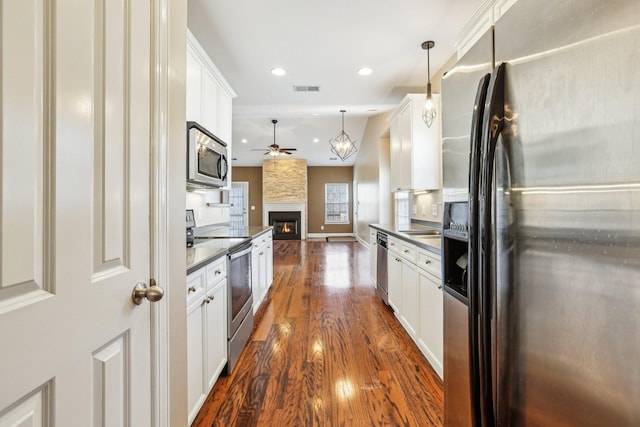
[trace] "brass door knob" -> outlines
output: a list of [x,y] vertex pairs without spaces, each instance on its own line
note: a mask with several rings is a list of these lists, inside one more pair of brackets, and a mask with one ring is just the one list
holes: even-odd
[[133,302],[137,305],[141,304],[145,298],[151,302],[155,302],[161,300],[164,294],[164,290],[160,287],[155,284],[155,280],[151,281],[152,286],[148,287],[146,283],[142,282],[138,282],[135,286],[132,293],[132,298]]

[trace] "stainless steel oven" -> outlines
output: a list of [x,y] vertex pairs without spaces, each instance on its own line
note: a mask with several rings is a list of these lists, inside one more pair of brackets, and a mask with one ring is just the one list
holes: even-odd
[[226,143],[222,141],[202,126],[195,122],[187,122],[187,184],[194,187],[216,188],[225,186],[227,182],[228,164]]
[[228,360],[226,372],[230,374],[237,361],[253,330],[253,316],[252,303],[253,305],[251,274],[251,253],[252,245],[250,240],[231,249],[228,255],[228,333]]

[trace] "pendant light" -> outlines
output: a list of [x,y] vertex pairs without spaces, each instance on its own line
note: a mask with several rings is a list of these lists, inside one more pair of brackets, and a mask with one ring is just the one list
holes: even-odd
[[329,140],[331,147],[331,151],[339,157],[343,161],[345,160],[357,151],[355,144],[357,141],[344,132],[344,114],[347,110],[339,110],[342,114],[342,131],[336,135],[336,136]]
[[431,89],[430,76],[430,57],[429,55],[430,49],[434,47],[435,43],[434,41],[426,41],[421,44],[422,49],[427,50],[428,66],[428,77],[426,101],[423,109],[422,116],[423,121],[426,123],[427,127],[431,127],[436,116],[436,111],[435,106],[433,102]]

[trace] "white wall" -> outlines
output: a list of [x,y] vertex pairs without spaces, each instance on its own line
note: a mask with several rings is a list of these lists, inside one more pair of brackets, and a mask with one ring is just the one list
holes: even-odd
[[356,162],[354,166],[354,179],[358,184],[358,222],[353,229],[361,240],[368,241],[369,232],[368,228],[369,224],[376,223],[390,224],[391,220],[391,205],[392,197],[389,186],[389,165],[390,161],[389,140],[389,129],[387,121],[390,114],[388,111],[369,118],[360,144]]

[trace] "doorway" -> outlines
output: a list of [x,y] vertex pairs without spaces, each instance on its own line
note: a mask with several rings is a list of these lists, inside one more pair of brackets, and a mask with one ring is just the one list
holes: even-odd
[[249,182],[233,182],[229,193],[230,213],[230,229],[241,229],[249,226],[248,215],[248,200]]

